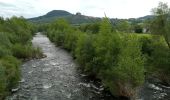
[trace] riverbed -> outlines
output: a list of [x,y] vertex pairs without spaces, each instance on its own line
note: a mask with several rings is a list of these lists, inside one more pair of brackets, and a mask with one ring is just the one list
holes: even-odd
[[[37,33],[33,39],[32,42],[34,46],[42,48],[43,53],[48,57],[40,59],[35,59],[28,61],[23,64],[21,68],[21,72],[22,78],[19,84],[18,88],[14,89],[12,96],[6,98],[8,99],[5,100],[118,100],[118,98],[113,97],[110,93],[106,93],[103,86],[100,83],[100,81],[95,81],[87,78],[87,76],[83,74],[78,70],[78,66],[81,66],[77,64],[76,63],[70,54],[70,53],[59,47],[57,47],[52,43],[49,40],[46,36],[41,34],[42,33]],[[170,87],[162,86],[164,85],[156,85],[152,83],[146,82],[143,87],[140,94],[140,99],[138,100],[170,100]]]

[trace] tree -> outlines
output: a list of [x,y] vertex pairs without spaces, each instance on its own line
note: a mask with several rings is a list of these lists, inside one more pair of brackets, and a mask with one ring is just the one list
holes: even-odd
[[157,8],[154,8],[152,11],[155,16],[155,17],[151,24],[151,33],[158,34],[162,35],[164,38],[169,48],[170,48],[170,9],[167,4],[167,3],[160,2]]
[[[113,75],[116,76],[115,80],[113,84],[114,84],[116,85],[114,87],[119,89],[113,90],[119,93],[119,95],[132,98],[136,98],[137,95],[136,94],[138,91],[138,87],[139,87],[143,84],[144,80],[144,57],[142,56],[141,49],[141,45],[138,38],[136,36],[132,35],[127,35],[129,36],[125,36],[123,42],[121,44],[120,52],[118,56],[117,65],[114,69],[113,71]],[[118,83],[116,84],[114,83]]]
[[131,31],[131,27],[128,21],[124,20],[121,20],[116,26],[116,28],[119,30],[117,31],[124,32],[130,33]]

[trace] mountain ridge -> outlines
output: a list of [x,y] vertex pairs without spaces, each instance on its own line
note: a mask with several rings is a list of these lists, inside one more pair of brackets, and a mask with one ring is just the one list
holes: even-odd
[[[99,21],[103,18],[90,16],[83,15],[79,12],[78,12],[75,14],[73,14],[67,11],[63,10],[53,10],[49,12],[44,15],[32,18],[29,18],[28,20],[35,23],[49,23],[60,18],[62,18],[66,19],[69,23],[73,24],[77,24],[90,23],[97,22],[95,21]],[[130,18],[125,20],[138,20],[140,21],[148,19],[152,19],[154,17],[151,15],[147,15],[142,17],[136,18]],[[115,20],[120,20],[122,19],[114,18],[109,18],[114,21]]]

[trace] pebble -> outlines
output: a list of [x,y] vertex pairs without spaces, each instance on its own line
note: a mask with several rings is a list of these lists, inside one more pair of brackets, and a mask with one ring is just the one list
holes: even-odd
[[34,71],[30,71],[28,73],[30,74]]
[[22,79],[18,82],[20,83],[24,83],[25,81],[25,79]]
[[44,84],[43,87],[44,89],[48,89],[52,87],[52,84]]
[[10,91],[12,92],[16,92],[20,89],[19,88],[15,88]]
[[67,95],[67,98],[70,99],[71,97],[71,93]]
[[34,65],[31,67],[36,68],[36,66]]
[[43,68],[42,71],[45,72],[50,71],[52,69],[50,68]]
[[162,88],[159,87],[153,84],[149,84],[149,87],[156,90],[162,91]]

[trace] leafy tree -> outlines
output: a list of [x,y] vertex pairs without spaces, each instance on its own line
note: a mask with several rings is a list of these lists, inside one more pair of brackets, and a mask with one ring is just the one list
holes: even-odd
[[[117,84],[114,84],[117,86],[112,86],[117,88],[119,89],[113,90],[119,93],[119,95],[125,96],[128,97],[134,97],[137,91],[136,89],[143,84],[144,80],[144,58],[142,56],[141,50],[141,46],[139,41],[137,37],[132,35],[129,35],[128,37],[127,35],[122,43],[120,53],[118,57],[118,61],[117,65],[113,71],[114,71],[115,76],[117,76],[117,78],[115,78]],[[116,91],[117,90],[119,91]]]
[[118,31],[122,32],[126,32],[127,33],[131,32],[131,26],[128,21],[124,20],[121,20],[116,26],[116,27],[118,30]]
[[160,2],[157,8],[154,8],[152,11],[155,16],[154,20],[152,21],[151,28],[151,33],[155,34],[159,34],[164,36],[166,42],[170,49],[170,8],[169,8],[167,3]]
[[85,33],[81,35],[80,35],[77,42],[76,51],[76,57],[77,61],[84,67],[82,67],[84,71],[90,74],[91,75],[97,74],[96,73],[96,69],[93,64],[94,64],[93,59],[95,55],[94,50],[93,44],[94,40],[94,35],[90,34],[85,34]]
[[95,63],[96,62],[95,66],[96,64],[96,69],[99,71],[101,69],[105,70],[106,69],[110,67],[115,63],[117,52],[119,51],[117,47],[118,47],[119,43],[118,45],[119,35],[118,37],[117,33],[113,33],[111,32],[112,28],[112,27],[108,19],[106,18],[105,17],[101,23],[100,28],[100,30],[98,34],[97,33],[96,40],[94,42],[95,51],[96,55],[94,58]]
[[142,33],[143,32],[143,28],[141,24],[137,23],[139,24],[134,24],[133,27],[135,33]]

